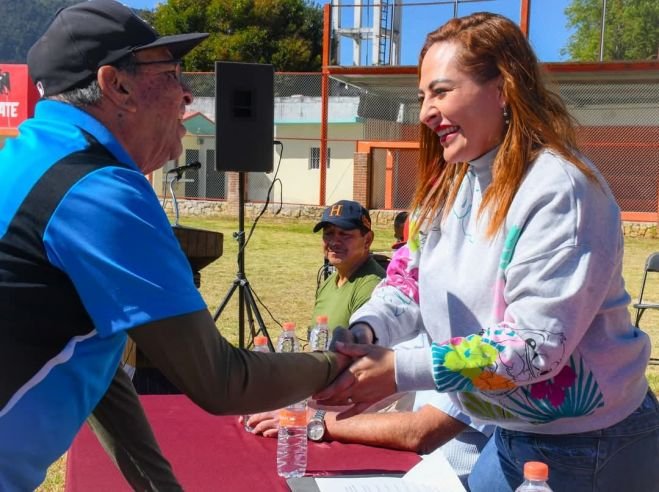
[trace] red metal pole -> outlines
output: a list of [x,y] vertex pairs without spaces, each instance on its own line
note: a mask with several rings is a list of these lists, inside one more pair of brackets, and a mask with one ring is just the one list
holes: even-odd
[[392,149],[387,149],[386,152],[385,179],[385,209],[393,209],[393,204],[394,172],[394,154]]
[[530,16],[531,0],[521,0],[520,24],[520,28],[528,40],[529,36]]

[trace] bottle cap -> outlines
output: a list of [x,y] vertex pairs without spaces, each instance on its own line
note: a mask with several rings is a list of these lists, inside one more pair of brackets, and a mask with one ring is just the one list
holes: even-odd
[[285,331],[295,331],[296,327],[296,326],[295,322],[284,322],[282,325],[282,329]]
[[317,325],[318,324],[327,324],[328,322],[328,316],[326,315],[318,315],[316,318]]
[[524,475],[525,479],[534,480],[545,481],[548,479],[549,473],[548,466],[544,463],[535,461],[525,462],[524,469]]
[[267,345],[268,341],[268,338],[265,336],[260,336],[255,336],[253,340],[255,346],[262,346]]

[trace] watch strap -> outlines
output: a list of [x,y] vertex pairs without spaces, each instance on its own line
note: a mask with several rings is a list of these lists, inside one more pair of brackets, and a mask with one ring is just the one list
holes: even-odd
[[313,416],[310,419],[307,425],[307,434],[309,439],[313,441],[318,442],[322,441],[326,432],[325,418],[326,410],[317,410]]

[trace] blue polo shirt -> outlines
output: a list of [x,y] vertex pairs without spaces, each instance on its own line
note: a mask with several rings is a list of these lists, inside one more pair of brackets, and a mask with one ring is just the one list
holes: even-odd
[[155,321],[207,308],[194,284],[190,267],[154,191],[124,148],[97,119],[70,105],[53,101],[38,102],[35,117],[20,125],[18,138],[8,140],[0,153],[0,362],[3,376],[0,380],[0,490],[33,490],[44,479],[48,466],[66,451],[82,424],[103,396],[117,369],[126,339],[126,330]]

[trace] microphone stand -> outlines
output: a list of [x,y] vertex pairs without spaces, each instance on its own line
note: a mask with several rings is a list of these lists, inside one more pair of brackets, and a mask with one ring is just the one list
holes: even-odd
[[[177,199],[173,187],[174,183],[180,181],[184,173],[189,170],[197,170],[201,168],[201,164],[198,160],[190,164],[177,167],[171,169],[166,172],[169,191],[172,198],[172,206],[174,211],[175,217],[174,227],[179,227],[179,211]],[[165,198],[163,198],[163,209],[164,207],[164,202]]]
[[172,199],[172,207],[174,212],[175,218],[174,225],[175,227],[179,226],[179,211],[177,199],[173,189],[173,185],[181,179],[182,174],[176,173],[168,173],[167,179],[168,185]]
[[[259,333],[266,337],[269,349],[274,353],[275,349],[257,305],[254,294],[245,273],[245,234],[244,230],[245,206],[245,172],[238,172],[238,192],[239,198],[238,231],[233,234],[238,243],[238,250],[237,261],[238,269],[234,281],[214,314],[214,320],[217,321],[235,291],[238,290],[238,315],[239,339],[238,344],[240,348],[245,348],[245,314],[249,324],[251,340],[250,345]],[[255,330],[255,317],[259,328]]]

